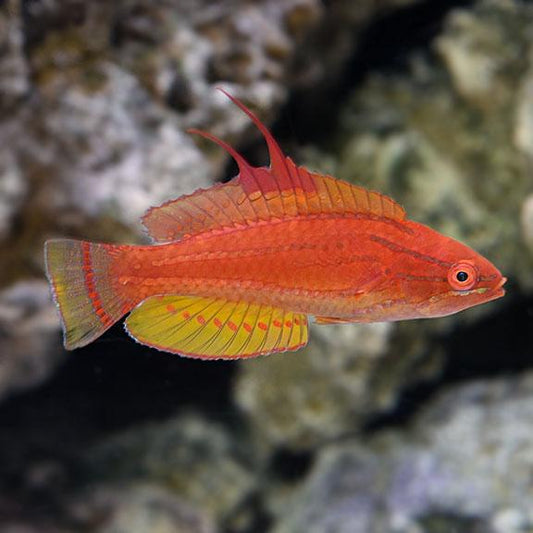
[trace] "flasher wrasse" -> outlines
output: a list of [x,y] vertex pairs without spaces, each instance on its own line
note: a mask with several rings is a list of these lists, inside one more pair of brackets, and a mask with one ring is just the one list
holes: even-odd
[[65,239],[49,240],[45,246],[46,271],[61,318],[66,349],[73,349],[90,343],[126,314],[125,329],[136,341],[158,349],[191,357],[208,359],[248,357],[297,349],[308,343],[308,317],[313,316],[318,324],[385,321],[444,316],[504,296],[505,277],[486,259],[468,247],[421,224],[407,219],[403,208],[387,196],[300,167],[284,154],[266,127],[239,100],[225,93],[257,126],[268,143],[270,167],[253,167],[228,144],[203,131],[191,130],[219,144],[233,156],[240,171],[229,183],[215,185],[150,209],[141,220],[155,243],[146,246],[102,244]]

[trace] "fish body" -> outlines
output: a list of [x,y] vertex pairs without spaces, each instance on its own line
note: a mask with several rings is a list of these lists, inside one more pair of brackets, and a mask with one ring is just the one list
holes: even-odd
[[271,159],[270,167],[253,168],[227,144],[205,132],[194,131],[218,143],[232,154],[240,168],[238,176],[226,184],[216,185],[149,210],[142,220],[156,244],[145,246],[111,245],[68,240],[50,240],[46,246],[47,272],[62,320],[66,348],[76,348],[92,341],[128,312],[125,328],[139,342],[167,351],[205,359],[246,357],[300,348],[308,341],[308,316],[321,323],[389,321],[447,315],[502,296],[505,279],[489,261],[468,247],[406,217],[404,210],[389,197],[330,177],[313,173],[284,156],[265,126],[239,101],[228,95],[257,125],[267,140]]
[[[412,296],[410,306],[399,305],[415,282],[421,289],[425,284],[439,282],[447,284],[447,280],[440,270],[452,267],[453,259],[449,253],[441,253],[437,259],[431,246],[422,251],[419,241],[428,242],[430,237],[434,240],[438,234],[426,226],[412,222],[402,224],[337,216],[325,216],[313,218],[294,218],[239,228],[230,228],[222,232],[214,230],[180,242],[154,246],[124,248],[112,268],[112,275],[133,301],[136,297],[142,300],[157,294],[192,294],[208,298],[233,299],[290,309],[306,314],[363,320],[367,317],[371,320],[387,305],[389,314],[377,318],[392,320],[421,317]],[[400,262],[402,267],[392,271],[391,266]]]

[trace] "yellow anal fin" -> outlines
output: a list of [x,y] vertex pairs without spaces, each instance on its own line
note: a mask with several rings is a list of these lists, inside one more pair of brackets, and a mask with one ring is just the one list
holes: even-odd
[[215,299],[169,295],[150,297],[132,311],[125,323],[126,331],[138,342],[155,348],[189,357],[208,359],[233,359],[299,349],[308,342],[308,328],[306,315],[268,306]]

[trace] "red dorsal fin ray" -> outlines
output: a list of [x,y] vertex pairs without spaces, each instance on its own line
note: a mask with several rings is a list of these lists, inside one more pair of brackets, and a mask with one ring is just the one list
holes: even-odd
[[[290,175],[286,165],[284,154],[276,141],[268,129],[251,110],[247,107],[238,99],[230,94],[222,88],[218,87],[218,90],[226,96],[249,117],[262,134],[267,144],[270,158],[270,171],[273,178],[269,184],[273,190],[282,190],[293,187],[290,179]],[[248,176],[240,176],[243,187],[247,193],[261,188],[262,183],[256,183],[255,179],[249,180]],[[262,184],[266,184],[268,180],[264,179]]]
[[144,216],[142,220],[152,238],[158,242],[169,242],[203,232],[253,224],[260,221],[291,216],[322,215],[326,214],[347,215],[363,214],[401,221],[406,217],[403,208],[392,199],[377,192],[371,191],[328,176],[310,172],[305,167],[299,167],[289,158],[284,156],[269,131],[250,110],[235,98],[222,91],[253,120],[265,137],[271,157],[271,167],[253,167],[231,146],[211,134],[196,130],[189,130],[207,138],[221,146],[235,158],[239,168],[238,176],[226,184],[219,184],[205,190],[200,190],[150,209]]
[[253,169],[243,156],[236,151],[233,147],[224,141],[208,132],[207,132],[193,128],[187,129],[187,132],[193,134],[197,134],[217,144],[229,153],[234,159],[238,166],[240,179],[253,179]]

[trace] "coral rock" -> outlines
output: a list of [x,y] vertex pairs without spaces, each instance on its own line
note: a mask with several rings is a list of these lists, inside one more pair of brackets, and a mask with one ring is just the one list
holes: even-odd
[[287,514],[274,529],[275,533],[332,531],[406,533],[422,531],[483,531],[489,533],[518,533],[533,526],[533,507],[529,493],[529,473],[533,465],[533,438],[528,428],[533,420],[533,409],[530,399],[533,392],[533,374],[522,378],[470,384],[451,390],[426,407],[409,431],[404,434],[391,432],[362,441],[353,441],[323,449],[309,477],[298,492],[286,503]]

